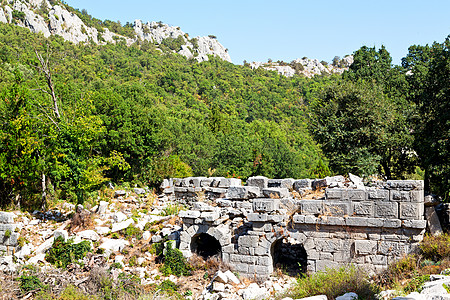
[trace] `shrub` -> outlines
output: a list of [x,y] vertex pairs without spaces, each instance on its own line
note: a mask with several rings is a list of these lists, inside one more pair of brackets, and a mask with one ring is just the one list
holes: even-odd
[[140,239],[142,239],[142,230],[132,225],[129,226],[121,231],[122,234],[127,238],[133,238],[133,237],[139,240]]
[[11,230],[7,229],[9,230],[6,230],[4,234],[4,238],[7,239],[11,236]]
[[181,205],[174,205],[170,204],[166,207],[165,207],[161,213],[161,215],[166,216],[174,215],[178,215],[178,214],[183,208],[183,206]]
[[159,269],[165,276],[172,275],[180,276],[185,275],[191,275],[191,266],[187,262],[180,250],[176,248],[173,248],[171,240],[169,241],[164,255],[164,259],[163,266]]
[[422,254],[424,258],[429,259],[436,261],[441,260],[445,258],[450,258],[450,234],[441,234],[443,235],[437,236],[425,235],[424,239],[420,245],[420,249],[422,250]]
[[12,18],[16,20],[19,20],[23,22],[25,19],[25,13],[21,11],[15,10],[13,10],[12,13]]
[[45,259],[49,262],[57,267],[65,267],[69,264],[85,257],[85,256],[91,249],[90,243],[87,241],[83,241],[77,244],[73,244],[72,240],[65,242],[62,237],[58,237],[54,242],[52,248],[49,249],[46,254]]
[[44,285],[38,277],[33,275],[23,275],[18,278],[19,282],[20,280],[19,286],[21,291],[25,293],[31,291],[38,290],[44,287]]
[[378,292],[374,286],[370,284],[365,274],[359,269],[352,265],[351,265],[333,269],[327,269],[324,271],[316,273],[310,276],[299,277],[296,284],[289,290],[287,296],[294,298],[302,298],[317,295],[326,295],[329,299],[333,299],[348,292],[354,292],[364,299],[374,299],[377,292]]

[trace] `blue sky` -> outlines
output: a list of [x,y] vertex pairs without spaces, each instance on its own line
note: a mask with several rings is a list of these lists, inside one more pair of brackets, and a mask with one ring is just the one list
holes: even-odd
[[344,56],[352,53],[364,45],[371,47],[385,45],[393,58],[394,64],[400,64],[402,58],[407,54],[409,46],[415,44],[430,44],[435,41],[442,42],[450,32],[450,0],[389,0],[357,0],[308,0],[281,0],[277,1],[255,0],[226,1],[186,0],[157,1],[151,0],[65,0],[68,4],[80,10],[84,8],[93,16],[100,19],[119,20],[124,24],[139,19],[145,21],[161,21],[170,25],[179,26],[192,37],[213,34],[229,51],[232,61],[240,65],[244,60],[251,61],[283,60],[287,62],[304,56],[330,62],[334,56]]

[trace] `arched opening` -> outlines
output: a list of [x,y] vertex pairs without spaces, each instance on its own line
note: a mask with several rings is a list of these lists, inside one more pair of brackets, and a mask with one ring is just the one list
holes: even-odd
[[221,256],[221,247],[220,243],[217,239],[210,235],[206,233],[201,233],[194,236],[191,241],[191,251],[201,256],[205,259],[209,257],[216,256],[216,255]]
[[273,265],[274,269],[279,269],[283,272],[285,272],[291,276],[296,276],[303,273],[306,273],[307,269],[307,254],[302,244],[298,243],[291,243],[285,238],[277,240],[273,243],[271,249],[271,253],[273,261]]

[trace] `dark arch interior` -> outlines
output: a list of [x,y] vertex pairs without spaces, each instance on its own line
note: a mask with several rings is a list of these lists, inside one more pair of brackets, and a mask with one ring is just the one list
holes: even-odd
[[285,272],[291,276],[296,276],[303,273],[306,273],[307,269],[307,254],[302,244],[292,244],[287,242],[286,239],[280,239],[275,242],[272,246],[271,251],[273,262],[274,269],[278,268]]
[[217,255],[221,256],[221,246],[218,240],[212,236],[206,233],[200,233],[200,234],[193,237],[191,243],[191,251],[201,256],[205,259],[209,257]]

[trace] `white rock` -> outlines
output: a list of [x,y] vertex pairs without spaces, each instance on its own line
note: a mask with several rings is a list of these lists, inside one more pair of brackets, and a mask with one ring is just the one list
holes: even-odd
[[99,205],[98,206],[97,213],[100,214],[105,214],[108,208],[109,203],[105,201],[100,201]]
[[219,270],[220,271],[217,271],[213,278],[213,281],[220,282],[224,284],[228,283],[228,279],[227,275],[223,272]]
[[128,218],[125,214],[121,212],[118,212],[113,215],[113,220],[117,223],[121,222],[127,219]]
[[114,252],[118,251],[122,251],[125,247],[125,246],[129,245],[129,242],[125,240],[121,239],[113,239],[103,238],[102,240],[102,244],[98,247],[103,249],[106,251]]
[[64,241],[67,241],[68,237],[68,233],[67,230],[55,230],[53,234],[53,236],[56,240],[59,237],[63,237]]
[[78,236],[84,239],[93,240],[91,241],[96,241],[100,239],[100,237],[95,231],[91,230],[83,230],[85,231],[78,232],[77,235]]
[[95,231],[96,230],[98,234],[103,235],[108,234],[111,230],[110,228],[102,226],[98,226],[100,227],[95,227]]
[[123,255],[116,255],[114,261],[116,263],[122,263],[125,258],[125,256]]
[[116,232],[122,230],[126,228],[132,224],[134,224],[134,220],[132,219],[128,219],[122,222],[113,224],[111,231],[112,232]]
[[32,250],[32,249],[29,244],[25,244],[21,249],[14,254],[17,258],[22,259],[26,256],[31,254]]
[[26,262],[29,264],[37,264],[39,262],[45,262],[45,253],[39,253],[32,257]]
[[224,292],[225,290],[225,284],[221,282],[214,281],[213,284],[213,291],[218,292]]
[[235,284],[239,284],[240,282],[240,281],[236,276],[236,275],[229,270],[228,269],[225,273],[225,276],[226,274],[228,280]]
[[35,255],[43,253],[52,247],[54,241],[54,237],[51,237],[51,238],[45,241],[40,245],[38,247],[35,251]]
[[341,296],[339,296],[335,299],[337,300],[349,300],[358,299],[358,295],[357,294],[353,292],[350,292],[345,294]]
[[268,299],[270,295],[270,294],[266,289],[262,288],[261,288],[255,283],[251,283],[247,288],[243,290],[242,294],[242,298],[245,300],[255,299],[256,300]]
[[146,259],[143,257],[138,257],[137,261],[138,265],[142,265],[145,261]]
[[151,234],[149,231],[144,231],[142,235],[142,239],[143,241],[147,241],[149,238],[150,240]]

